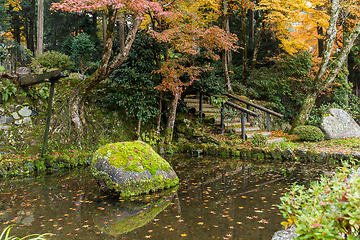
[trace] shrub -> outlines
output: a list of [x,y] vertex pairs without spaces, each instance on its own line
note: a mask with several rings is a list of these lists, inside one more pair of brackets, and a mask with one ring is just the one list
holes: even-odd
[[291,189],[290,192],[281,197],[281,205],[278,206],[283,214],[287,221],[281,223],[287,227],[290,225],[295,224],[297,231],[300,235],[297,239],[359,239],[359,230],[360,214],[358,206],[360,201],[360,197],[358,191],[360,187],[360,172],[351,169],[349,163],[344,163],[344,165],[337,170],[335,174],[331,176],[323,176],[319,182],[313,182],[307,190],[304,186],[294,184]]
[[72,65],[71,61],[70,60],[70,56],[67,55],[59,52],[53,51],[48,51],[43,54],[39,54],[36,58],[32,58],[31,63],[31,67],[34,72],[39,73],[45,72],[50,70],[51,69],[57,69],[64,70],[71,67]]
[[298,136],[301,140],[306,141],[318,142],[324,140],[324,133],[317,127],[309,125],[303,125],[305,126],[300,126],[295,128],[294,130],[294,134]]
[[266,147],[268,138],[262,134],[258,133],[255,133],[253,136],[253,138],[249,140],[251,144],[255,147]]

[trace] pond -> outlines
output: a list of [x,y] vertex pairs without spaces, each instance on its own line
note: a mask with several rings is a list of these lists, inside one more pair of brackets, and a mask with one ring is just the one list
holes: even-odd
[[68,172],[56,173],[21,179],[7,180],[0,182],[0,230],[12,224],[11,235],[22,236],[34,233],[43,233],[47,232],[55,234],[51,239],[169,239],[264,239],[269,240],[274,233],[281,229],[282,216],[276,205],[280,203],[280,197],[288,190],[294,181],[307,184],[312,180],[316,180],[326,171],[330,171],[333,167],[322,165],[321,167],[297,162],[287,163],[262,163],[244,162],[233,158],[227,159],[212,157],[194,158],[182,155],[178,155],[167,159],[172,165],[179,176],[180,182],[179,187],[150,195],[146,195],[129,199],[109,196],[100,191],[88,168],[74,169]]

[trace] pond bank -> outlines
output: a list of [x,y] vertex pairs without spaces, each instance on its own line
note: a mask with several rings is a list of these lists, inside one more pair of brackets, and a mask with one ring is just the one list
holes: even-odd
[[[240,160],[251,160],[260,162],[275,161],[281,162],[288,161],[294,161],[304,163],[310,162],[322,164],[324,163],[335,164],[339,164],[344,160],[349,160],[360,159],[360,152],[354,152],[349,153],[337,152],[317,151],[305,149],[297,149],[293,150],[289,149],[269,148],[259,148],[255,147],[249,148],[233,146],[221,146],[214,144],[178,144],[176,145],[160,145],[154,148],[159,154],[186,153],[196,157],[204,155],[218,157],[233,157]],[[65,153],[57,153],[48,155],[42,158],[38,155],[32,156],[10,155],[2,159],[0,163],[0,177],[4,178],[14,176],[25,176],[41,172],[56,172],[62,169],[67,169],[79,166],[84,166],[88,165],[92,155],[92,152],[87,152],[72,150]]]

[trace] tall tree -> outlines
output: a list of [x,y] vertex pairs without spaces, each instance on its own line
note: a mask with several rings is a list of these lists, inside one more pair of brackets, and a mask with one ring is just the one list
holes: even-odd
[[[330,7],[329,23],[324,40],[324,47],[322,55],[322,60],[318,70],[317,74],[313,80],[313,87],[308,91],[298,114],[294,120],[291,131],[298,126],[305,124],[319,94],[329,87],[336,77],[339,71],[343,65],[355,41],[360,33],[360,24],[358,16],[360,16],[359,7],[360,6],[358,2],[351,2],[336,0],[332,0]],[[349,29],[348,35],[344,37],[341,48],[338,46],[335,48],[340,26],[345,22],[353,28]],[[340,15],[341,13],[344,18],[340,19]],[[331,60],[332,57],[336,57],[335,58]]]
[[43,52],[43,47],[44,29],[44,0],[38,0],[38,6],[37,25],[37,43],[36,54],[42,54]]

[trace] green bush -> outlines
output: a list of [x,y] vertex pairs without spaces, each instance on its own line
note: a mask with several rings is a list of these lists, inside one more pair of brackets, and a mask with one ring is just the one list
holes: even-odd
[[50,70],[53,69],[57,69],[64,70],[69,68],[72,66],[72,62],[70,60],[70,56],[67,55],[59,52],[53,51],[48,51],[43,54],[39,54],[36,58],[32,58],[31,63],[31,67],[34,72],[39,73],[45,72]]
[[262,134],[258,133],[255,133],[253,136],[253,138],[249,140],[252,145],[252,146],[257,147],[266,147],[268,138]]
[[306,141],[318,142],[324,140],[324,133],[317,127],[309,125],[303,125],[305,126],[300,126],[295,128],[294,130],[294,134],[298,136],[301,140]]
[[287,227],[290,225],[295,224],[297,231],[300,235],[297,239],[359,239],[360,228],[358,223],[360,222],[360,212],[359,207],[360,197],[359,193],[360,185],[360,179],[359,172],[352,169],[348,163],[344,163],[344,165],[337,170],[335,174],[331,176],[323,176],[319,182],[313,182],[307,190],[304,186],[294,184],[291,189],[290,192],[281,197],[281,204],[278,206],[283,214],[287,221],[281,223]]

